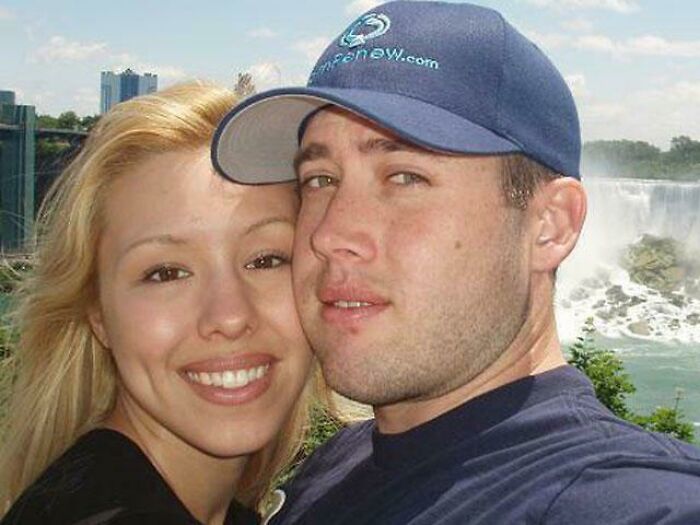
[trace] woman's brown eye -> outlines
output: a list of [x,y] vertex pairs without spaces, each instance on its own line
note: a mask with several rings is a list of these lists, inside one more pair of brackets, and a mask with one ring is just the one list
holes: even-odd
[[165,282],[180,279],[187,277],[189,273],[179,268],[173,267],[161,267],[154,270],[146,275],[146,280],[154,282]]
[[245,268],[250,270],[271,269],[275,268],[289,261],[281,256],[269,254],[270,255],[265,255],[259,256],[249,263],[245,265]]

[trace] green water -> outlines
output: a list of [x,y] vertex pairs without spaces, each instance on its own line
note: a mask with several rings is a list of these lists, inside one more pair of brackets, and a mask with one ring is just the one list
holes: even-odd
[[647,414],[659,406],[674,406],[678,388],[683,390],[679,406],[687,420],[695,424],[697,434],[700,438],[700,345],[696,344],[650,342],[628,338],[618,339],[597,338],[602,345],[617,352],[637,389],[635,393],[628,398],[630,408],[639,413]]

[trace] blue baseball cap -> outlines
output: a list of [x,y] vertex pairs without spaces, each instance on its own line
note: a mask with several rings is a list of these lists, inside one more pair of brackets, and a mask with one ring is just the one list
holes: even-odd
[[578,116],[571,93],[560,73],[539,48],[515,29],[496,11],[471,4],[421,1],[394,1],[379,6],[362,15],[328,46],[311,73],[307,86],[273,89],[250,97],[234,108],[222,121],[215,134],[212,149],[213,164],[222,175],[239,183],[266,184],[295,180],[293,158],[299,146],[303,126],[310,115],[330,103],[367,119],[407,141],[430,150],[459,154],[495,154],[521,153],[563,175],[578,178],[581,146]]

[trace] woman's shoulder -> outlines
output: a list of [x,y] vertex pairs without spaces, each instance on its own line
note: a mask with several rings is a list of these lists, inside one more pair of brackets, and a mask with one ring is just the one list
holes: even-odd
[[[120,433],[105,429],[96,429],[84,435],[46,470],[19,498],[2,521],[1,525],[27,525],[42,523],[79,525],[90,525],[100,523],[139,523],[138,519],[147,515],[163,514],[164,523],[196,523],[136,444]],[[133,517],[133,521],[124,521],[129,516]]]

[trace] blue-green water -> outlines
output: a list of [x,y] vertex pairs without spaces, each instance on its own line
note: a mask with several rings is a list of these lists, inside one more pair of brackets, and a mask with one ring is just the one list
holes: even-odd
[[654,342],[629,338],[606,339],[598,336],[601,345],[615,351],[623,361],[626,369],[638,391],[628,398],[630,408],[639,413],[647,414],[659,406],[673,407],[677,394],[677,389],[682,389],[682,398],[678,406],[687,419],[695,424],[697,437],[700,438],[700,345],[665,342]]

